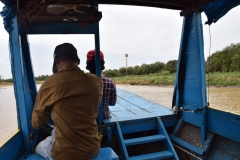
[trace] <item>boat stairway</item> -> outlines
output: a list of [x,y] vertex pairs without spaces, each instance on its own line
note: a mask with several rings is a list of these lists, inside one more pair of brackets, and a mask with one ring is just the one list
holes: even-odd
[[[124,127],[124,124],[121,124],[121,122],[116,122],[117,134],[118,139],[120,146],[121,151],[125,160],[138,160],[145,159],[143,160],[160,159],[172,159],[177,160],[179,159],[171,142],[169,137],[167,133],[160,117],[156,117],[156,121],[155,122],[154,127],[158,132],[158,134],[149,136],[140,137],[128,139],[124,139],[124,134],[122,131]],[[135,155],[130,157],[128,153],[127,146],[139,145],[144,144],[155,142],[157,142],[158,141],[162,141],[164,146],[164,149],[160,151],[152,153],[143,154],[139,155]],[[131,132],[132,133],[138,132],[136,130],[135,131],[133,126]],[[142,126],[141,127],[146,128],[146,131],[150,129],[142,124]],[[153,147],[157,147],[159,146],[155,146]]]

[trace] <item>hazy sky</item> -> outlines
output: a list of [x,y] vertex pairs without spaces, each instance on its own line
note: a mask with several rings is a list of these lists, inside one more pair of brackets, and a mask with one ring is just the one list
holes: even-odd
[[[100,22],[100,48],[105,55],[106,69],[118,69],[126,65],[125,54],[129,54],[128,61],[128,66],[140,65],[144,63],[148,64],[153,63],[158,61],[167,63],[169,60],[178,59],[182,24],[183,18],[179,16],[179,11],[147,7],[127,6],[120,6],[100,5],[99,8],[103,16]],[[79,57],[81,58],[80,68],[85,70],[86,58],[86,53],[90,50],[94,48],[94,35],[67,35],[45,36],[30,35],[29,38],[31,53],[35,76],[50,74],[52,74],[52,66],[53,60],[52,56],[56,45],[66,42],[72,43],[77,48]],[[211,53],[222,49],[232,43],[240,43],[240,7],[238,6],[230,11],[226,16],[221,19],[215,24],[211,24],[211,35],[212,39],[211,44]],[[2,19],[0,16],[0,74],[4,79],[12,77],[10,66],[8,44],[8,34],[4,29],[2,23]],[[205,25],[203,26],[204,38],[204,43],[205,59],[209,56],[209,26]],[[206,17],[204,13],[202,13],[203,24],[206,20]],[[0,3],[0,9],[4,6]]]

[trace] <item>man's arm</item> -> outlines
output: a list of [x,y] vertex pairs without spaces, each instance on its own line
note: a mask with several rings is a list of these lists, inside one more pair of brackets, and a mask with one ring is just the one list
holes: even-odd
[[36,99],[34,109],[32,113],[32,125],[35,129],[39,129],[44,127],[44,126],[47,122],[49,119],[51,115],[51,104],[49,104],[50,101],[48,100],[49,96],[49,94],[44,94],[40,87],[40,89]]
[[113,106],[116,104],[117,96],[115,83],[112,81],[111,89],[109,101],[108,105]]

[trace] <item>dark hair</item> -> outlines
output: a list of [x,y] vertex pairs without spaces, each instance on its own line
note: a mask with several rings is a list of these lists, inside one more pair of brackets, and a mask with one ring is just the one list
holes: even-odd
[[[87,60],[86,63],[91,74],[96,74],[96,69],[95,60]],[[103,60],[101,60],[101,70],[105,69],[104,68],[105,61]]]

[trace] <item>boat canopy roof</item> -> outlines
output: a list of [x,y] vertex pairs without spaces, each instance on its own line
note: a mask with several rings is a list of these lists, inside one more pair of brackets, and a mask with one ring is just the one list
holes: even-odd
[[[98,4],[124,5],[142,6],[162,8],[168,9],[179,10],[182,17],[189,13],[195,11],[200,12],[204,11],[208,18],[208,22],[209,26],[212,22],[216,22],[230,10],[240,4],[240,0],[99,0]],[[76,7],[82,7],[77,5],[82,4],[91,4],[93,7],[97,2],[98,1],[89,0],[1,0],[6,6],[14,4],[18,4],[18,9],[20,10],[22,15],[36,16],[37,13],[37,17],[34,17],[33,22],[41,23],[42,22],[50,22],[52,23],[62,21],[62,16],[68,16],[66,15],[52,15],[47,12],[49,5],[55,4],[64,5],[69,4],[76,5]],[[78,16],[76,19],[76,23],[83,22],[83,23],[100,21],[101,17],[102,17],[101,12],[90,12],[95,9],[91,7],[88,11],[84,11],[88,14],[82,14],[80,19],[79,16],[80,15],[75,13],[71,14],[72,20],[74,20],[74,16]],[[69,7],[74,7],[73,5]]]

